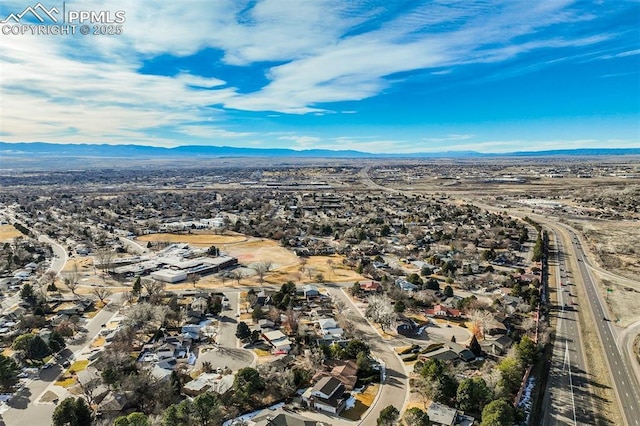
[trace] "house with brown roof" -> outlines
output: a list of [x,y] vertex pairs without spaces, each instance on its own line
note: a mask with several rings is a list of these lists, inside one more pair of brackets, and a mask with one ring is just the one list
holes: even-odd
[[334,377],[328,376],[319,380],[314,387],[307,390],[302,396],[310,408],[321,411],[337,415],[344,409],[349,395],[345,393],[345,387],[340,380]]
[[374,281],[369,281],[371,282],[360,283],[360,289],[363,291],[367,293],[374,293],[381,292],[383,289],[381,283]]
[[434,306],[434,308],[425,310],[425,314],[430,317],[461,318],[462,314],[460,310],[447,307],[441,304],[439,304]]
[[348,360],[344,361],[340,360],[329,360],[324,363],[328,370],[317,373],[317,378],[326,377],[333,377],[338,379],[344,386],[347,391],[353,390],[357,381],[357,374],[358,368],[356,362],[352,360]]

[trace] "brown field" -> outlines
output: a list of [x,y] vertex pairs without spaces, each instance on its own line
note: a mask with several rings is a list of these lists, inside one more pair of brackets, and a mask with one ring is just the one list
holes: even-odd
[[589,242],[589,248],[596,256],[598,262],[603,268],[631,279],[636,280],[640,273],[640,262],[638,261],[640,254],[637,250],[640,250],[640,223],[637,221],[581,221],[580,224],[583,232]]
[[175,234],[172,233],[160,233],[141,236],[137,238],[138,241],[149,242],[147,241],[156,242],[181,243],[189,243],[196,247],[208,247],[212,245],[221,245],[241,242],[247,240],[247,237],[240,235],[219,235],[208,233]]
[[21,236],[23,236],[23,234],[19,231],[12,225],[0,225],[0,242],[6,242],[10,241],[14,238]]
[[62,271],[63,272],[69,272],[73,271],[75,265],[77,265],[79,273],[83,274],[89,272],[93,273],[93,257],[82,257],[80,258],[72,258],[68,259]]
[[[227,254],[236,257],[242,265],[251,268],[252,264],[268,261],[272,263],[273,270],[265,276],[265,283],[279,285],[290,280],[300,284],[304,283],[317,282],[317,275],[322,273],[324,281],[339,282],[362,281],[367,280],[353,271],[344,267],[342,263],[344,258],[340,256],[312,256],[303,260],[291,251],[281,246],[277,241],[261,238],[253,238],[238,234],[234,235],[218,235],[201,233],[195,234],[152,234],[139,237],[140,241],[182,242],[201,247],[215,245]],[[223,285],[219,276],[211,275],[202,277],[196,287],[213,287]],[[258,284],[258,277],[252,274],[241,279],[240,286],[250,286]],[[190,288],[194,287],[189,283],[181,283],[170,286],[175,289]],[[236,281],[226,280],[225,285],[236,285]],[[333,272],[330,266],[329,261],[333,262],[334,267]],[[307,262],[302,270],[303,262]]]

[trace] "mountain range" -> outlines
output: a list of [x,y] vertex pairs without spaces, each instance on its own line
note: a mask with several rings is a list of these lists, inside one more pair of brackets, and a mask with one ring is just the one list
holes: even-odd
[[316,149],[297,150],[280,148],[255,148],[220,146],[206,146],[188,145],[169,148],[138,145],[78,144],[57,144],[41,142],[17,143],[0,142],[0,156],[15,157],[32,156],[37,157],[46,156],[52,158],[70,157],[113,158],[160,158],[164,159],[172,157],[182,158],[197,157],[258,157],[301,158],[454,158],[521,157],[578,156],[603,156],[640,155],[640,148],[595,148],[565,149],[538,151],[523,151],[504,153],[482,153],[474,151],[459,151],[404,153],[399,154],[387,153],[374,153],[352,150],[338,150]]

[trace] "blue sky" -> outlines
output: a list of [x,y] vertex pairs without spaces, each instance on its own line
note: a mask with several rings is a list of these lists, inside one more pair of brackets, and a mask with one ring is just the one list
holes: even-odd
[[[640,147],[640,3],[636,1],[476,1],[270,0],[254,1],[228,0],[164,2],[115,0],[110,2],[66,1],[66,10],[125,11],[123,34],[115,36],[91,35],[42,36],[0,34],[0,140],[11,142],[34,141],[78,143],[139,144],[161,146],[194,145],[347,149],[391,153],[460,150],[495,152],[593,147]],[[2,0],[0,19],[36,3]],[[41,2],[47,7],[62,7],[62,2]]]

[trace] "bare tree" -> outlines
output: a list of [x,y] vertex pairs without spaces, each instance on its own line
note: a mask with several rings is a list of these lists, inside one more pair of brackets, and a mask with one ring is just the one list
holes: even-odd
[[242,271],[237,270],[232,273],[232,279],[236,281],[238,286],[240,285],[240,281],[244,278],[244,273],[243,275]]
[[74,263],[72,271],[63,279],[63,282],[67,288],[71,291],[74,297],[76,297],[76,289],[78,288],[80,276],[78,269],[77,263]]
[[123,324],[130,327],[135,330],[143,329],[152,330],[157,328],[162,325],[166,317],[170,310],[168,306],[163,305],[155,306],[149,303],[139,303],[131,306],[127,311],[123,320]]
[[379,325],[383,331],[392,326],[397,317],[390,298],[384,294],[382,295],[373,295],[368,298],[368,305],[365,312],[366,317]]
[[102,383],[100,375],[96,374],[89,378],[84,380],[78,379],[78,383],[81,391],[90,406],[96,404],[95,397],[95,391]]
[[95,296],[104,304],[104,299],[105,299],[113,293],[110,289],[103,286],[95,286],[97,287],[93,287],[92,291]]
[[146,291],[149,297],[150,302],[154,304],[159,303],[163,296],[165,287],[166,287],[166,283],[156,280],[148,280],[141,282]]
[[103,271],[103,280],[106,280],[105,271],[107,276],[111,270],[115,254],[114,251],[106,248],[97,251],[95,258],[96,258],[98,264],[98,268]]
[[201,277],[199,274],[195,273],[190,273],[189,275],[188,273],[187,279],[193,286],[195,288],[198,282],[201,278]]
[[269,268],[264,261],[253,265],[252,267],[255,271],[258,276],[259,280],[261,284],[264,282],[264,277],[266,273],[267,273]]
[[315,268],[309,267],[305,267],[305,269],[308,275],[309,280],[313,279],[312,278],[312,275],[316,272]]
[[483,339],[486,332],[489,328],[495,321],[493,314],[488,311],[480,309],[475,309],[470,312],[471,325],[470,330],[478,339]]
[[326,262],[331,271],[333,277],[334,275],[335,277],[335,270],[336,266],[334,261],[332,260],[334,259],[329,258]]
[[56,276],[57,278],[57,273],[52,270],[48,271],[44,274],[44,279],[45,281],[48,285],[55,284]]
[[342,315],[346,308],[346,304],[343,300],[339,299],[337,299],[333,304],[334,307],[338,315]]

